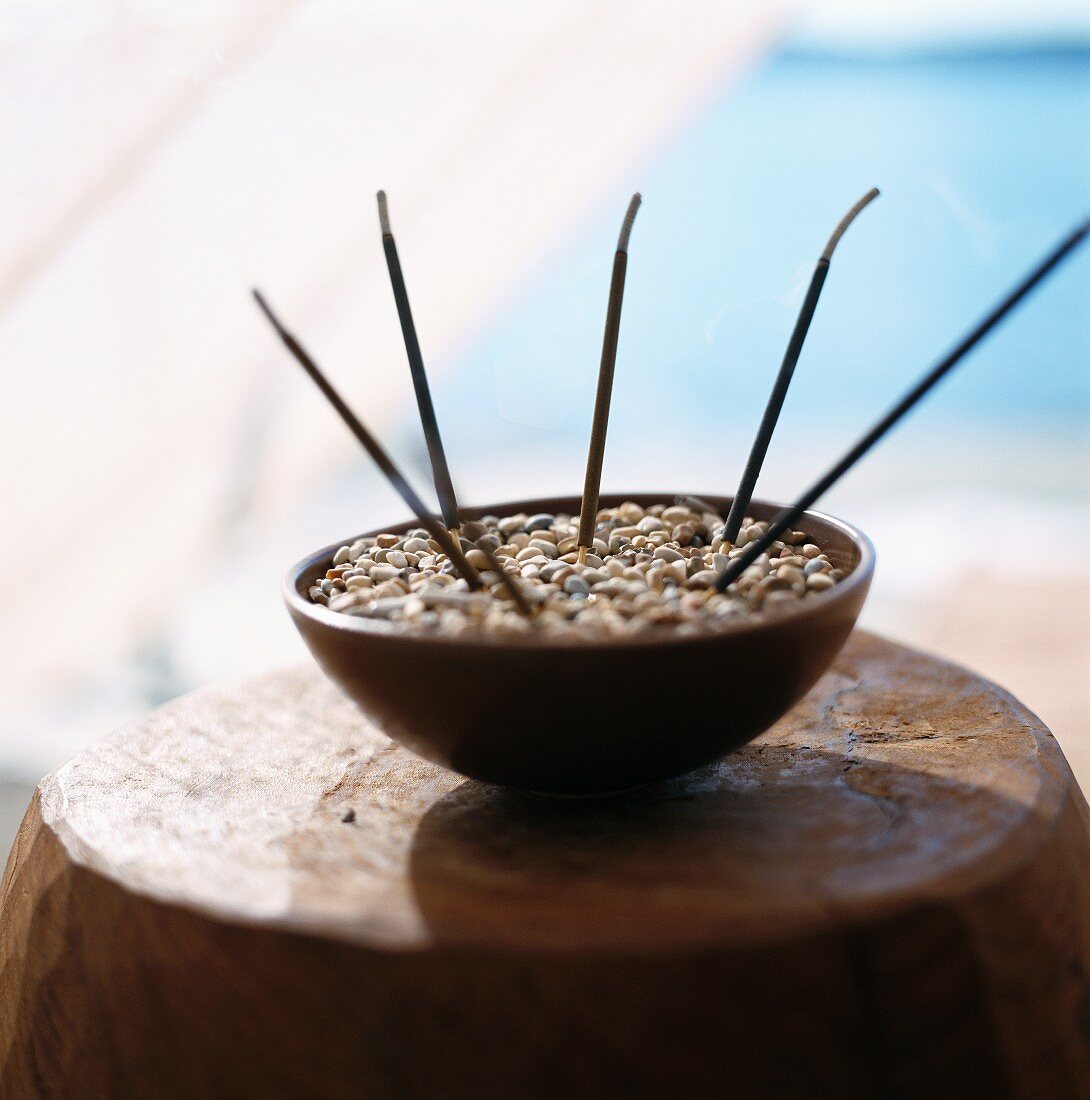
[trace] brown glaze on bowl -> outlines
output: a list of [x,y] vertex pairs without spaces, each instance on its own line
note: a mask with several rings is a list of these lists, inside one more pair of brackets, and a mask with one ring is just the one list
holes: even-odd
[[[619,791],[681,774],[708,763],[757,737],[793,706],[821,676],[848,638],[865,600],[874,570],[874,548],[861,530],[821,513],[809,511],[798,526],[816,539],[837,567],[851,571],[839,584],[798,604],[729,624],[704,637],[673,637],[661,631],[603,643],[527,637],[479,638],[407,632],[390,624],[334,612],[309,600],[308,587],[326,571],[337,548],[360,537],[356,535],[320,550],[292,568],[285,581],[285,599],[295,624],[323,671],[392,738],[421,756],[474,779],[537,792],[586,795]],[[465,519],[525,512],[578,513],[578,496],[512,502],[461,510]],[[674,493],[604,494],[601,508],[632,500],[644,506],[673,502]],[[756,518],[771,518],[781,506],[753,501],[748,512]],[[704,496],[726,515],[731,498]],[[419,525],[414,521],[373,531],[403,532]]]

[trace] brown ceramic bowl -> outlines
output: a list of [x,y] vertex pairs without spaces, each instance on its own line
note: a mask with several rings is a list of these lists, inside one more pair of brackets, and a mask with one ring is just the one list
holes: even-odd
[[[308,587],[325,572],[336,549],[359,535],[325,548],[293,567],[286,579],[285,598],[293,620],[323,671],[392,738],[421,756],[471,778],[510,787],[559,794],[594,794],[618,791],[681,774],[708,763],[757,737],[793,706],[823,674],[848,637],[866,598],[874,567],[874,549],[862,531],[824,514],[809,511],[799,525],[816,539],[838,567],[851,571],[836,587],[806,599],[795,608],[777,610],[725,626],[712,635],[696,637],[645,636],[599,643],[528,638],[495,640],[403,633],[382,622],[335,613],[308,600]],[[519,501],[463,510],[464,517],[579,510],[578,497]],[[644,506],[674,500],[672,492],[603,495],[603,508],[631,499]],[[753,501],[749,514],[770,518],[780,506]],[[725,515],[731,498],[707,496]],[[416,521],[380,529],[398,533],[417,527]]]

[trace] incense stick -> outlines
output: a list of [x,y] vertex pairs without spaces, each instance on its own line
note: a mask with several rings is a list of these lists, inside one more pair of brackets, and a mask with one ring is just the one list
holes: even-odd
[[407,355],[419,413],[428,451],[434,484],[444,522],[449,529],[456,531],[460,525],[457,501],[439,429],[397,249],[390,225],[385,191],[378,191],[377,196],[382,242]]
[[511,596],[513,601],[520,612],[528,617],[532,617],[536,614],[537,608],[531,605],[522,588],[521,580],[516,581],[514,574],[510,574],[505,571],[495,553],[485,542],[477,547],[485,556],[492,571],[497,573],[500,581]]
[[751,543],[719,573],[714,586],[722,592],[787,530],[939,382],[1090,234],[1090,220],[1076,228],[1059,244],[973,329],[856,443],[840,460],[793,504],[776,515],[761,538]]
[[578,535],[579,558],[581,562],[592,543],[599,500],[602,470],[617,349],[626,271],[629,236],[642,199],[637,192],[631,199],[622,225],[614,260],[589,449],[581,507]]
[[723,530],[723,539],[733,544],[737,539],[785,399],[827,276],[832,255],[840,239],[855,218],[880,192],[874,187],[857,201],[836,227],[818,261],[768,401]]
[[385,450],[346,404],[299,342],[282,324],[259,291],[255,289],[253,295],[257,303],[287,348],[314,382],[422,525],[442,548],[472,590],[480,590],[483,586],[479,574],[466,559],[456,540],[435,516],[431,514]]
[[698,512],[706,512],[717,516],[721,513],[717,507],[704,499],[693,495],[681,495],[675,497],[675,504],[685,506]]

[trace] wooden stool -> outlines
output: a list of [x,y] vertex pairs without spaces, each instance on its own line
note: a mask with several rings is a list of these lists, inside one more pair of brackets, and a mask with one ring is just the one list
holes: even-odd
[[[1051,734],[1008,694],[964,670],[858,632],[827,677],[786,719],[756,743],[687,778],[608,800],[549,800],[482,787],[416,759],[378,735],[311,667],[191,694],[95,746],[43,781],[18,836],[4,880],[0,918],[0,1095],[237,1097],[910,1096],[1090,1096],[1090,835],[1086,805]],[[707,698],[677,698],[678,736],[719,711],[712,689]],[[556,722],[571,721],[558,695]]]

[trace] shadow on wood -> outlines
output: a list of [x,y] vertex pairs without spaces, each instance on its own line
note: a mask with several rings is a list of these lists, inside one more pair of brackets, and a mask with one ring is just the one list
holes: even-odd
[[[415,837],[411,865],[416,901],[435,943],[470,951],[499,946],[510,953],[506,988],[493,987],[465,1010],[459,1025],[485,1026],[494,1039],[489,1074],[502,1062],[512,1087],[522,1087],[530,1065],[544,1095],[667,1095],[782,1095],[915,1096],[942,1083],[941,1095],[1009,1095],[1006,1057],[992,1011],[1015,1008],[993,1003],[987,945],[979,945],[971,906],[927,900],[928,889],[966,865],[972,880],[976,841],[990,828],[1002,835],[1025,812],[1017,803],[954,781],[929,792],[930,777],[891,765],[867,765],[844,774],[844,757],[822,752],[801,753],[788,763],[766,750],[755,774],[739,785],[719,768],[618,799],[557,802],[466,783],[428,810]],[[1062,1058],[1054,1006],[1039,1003],[1039,1039]],[[934,838],[945,836],[962,852],[932,874]],[[1002,974],[1005,983],[1069,984],[1068,974]],[[1045,945],[1025,939],[1025,971]],[[795,781],[783,771],[806,771],[806,782]]]
[[[966,671],[858,632],[817,687],[766,736],[694,775],[607,801],[544,801],[465,782],[390,745],[309,668],[209,690],[178,701],[101,743],[43,782],[21,827],[0,892],[0,1094],[6,1096],[598,1096],[759,1094],[1085,1096],[1090,1078],[1090,835],[1086,805],[1050,733],[1009,695]],[[702,720],[701,702],[679,700],[679,722]]]

